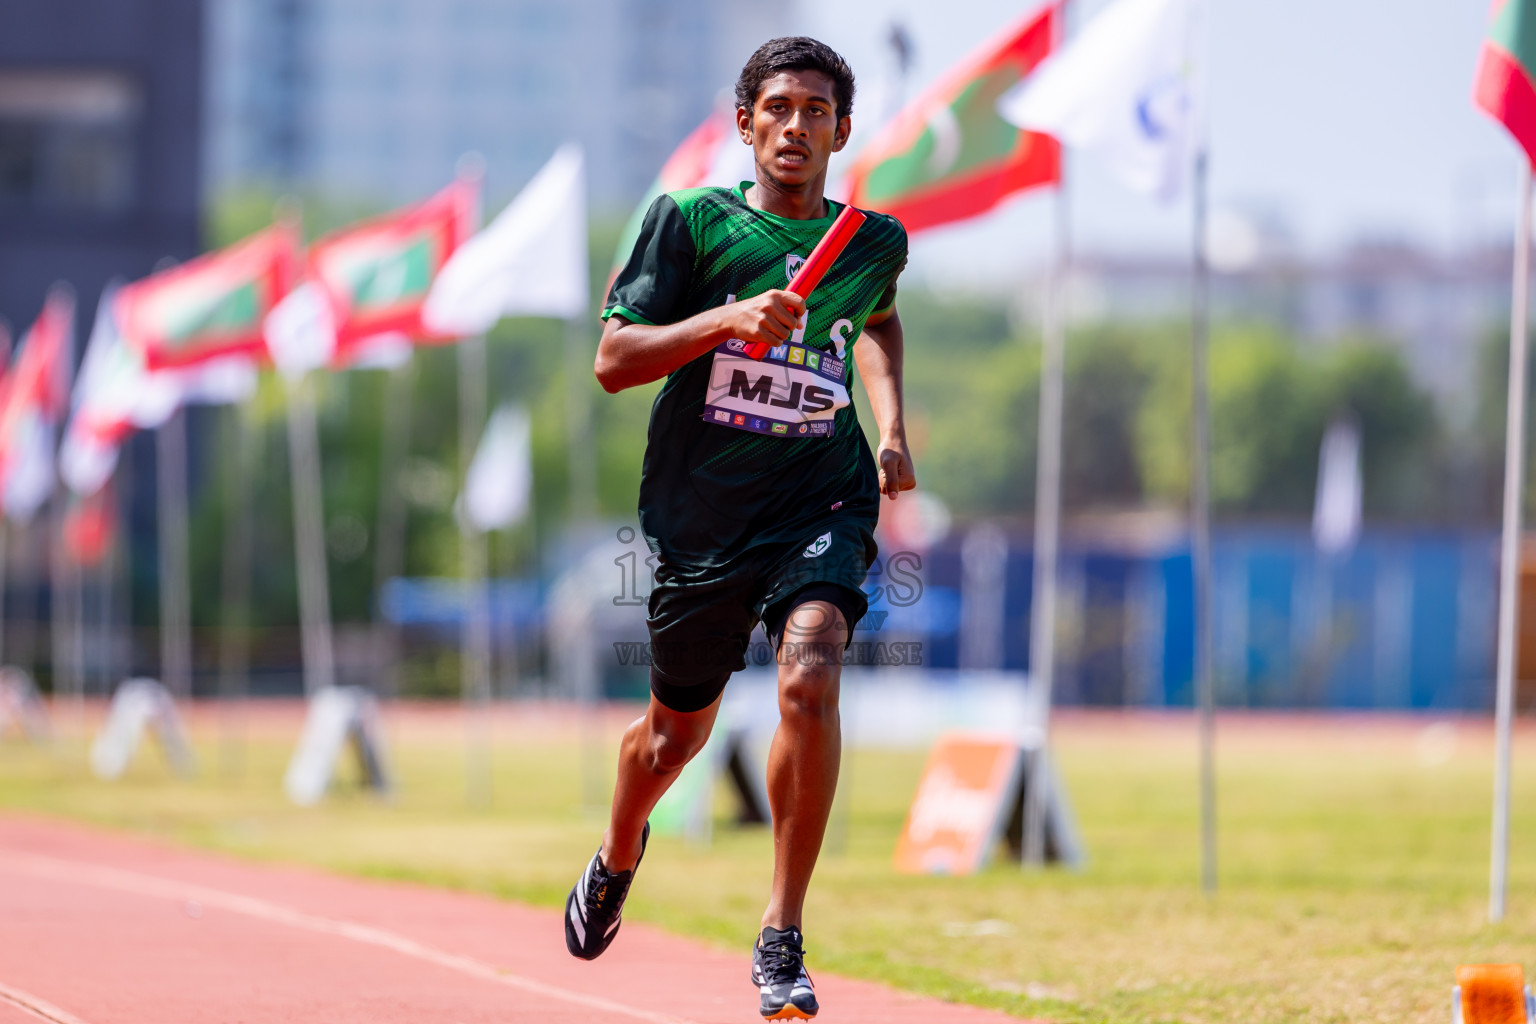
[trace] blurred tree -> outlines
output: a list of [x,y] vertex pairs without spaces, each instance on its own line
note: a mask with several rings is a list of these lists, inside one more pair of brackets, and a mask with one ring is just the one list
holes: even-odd
[[1320,390],[1326,416],[1351,416],[1360,428],[1364,515],[1393,520],[1428,518],[1443,506],[1435,494],[1438,464],[1442,463],[1442,431],[1432,398],[1412,381],[1401,353],[1383,342],[1352,340],[1332,349],[1321,364],[1324,380]]
[[[1226,326],[1215,331],[1210,353],[1212,498],[1218,512],[1265,516],[1309,516],[1315,495],[1318,454],[1323,433],[1333,416],[1352,415],[1362,431],[1365,512],[1376,517],[1401,520],[1434,517],[1431,477],[1440,439],[1438,419],[1431,398],[1412,381],[1400,352],[1388,344],[1361,341],[1305,351],[1270,327]],[[1151,493],[1167,503],[1182,505],[1187,495],[1189,455],[1189,387],[1187,341],[1171,348],[1164,343],[1151,396],[1141,412],[1141,454]]]
[[1143,473],[1137,442],[1139,413],[1152,387],[1156,363],[1156,351],[1148,347],[1143,333],[1127,325],[1113,324],[1075,333],[1068,342],[1063,417],[1063,506],[1067,510],[1096,507],[1129,507],[1144,499]]

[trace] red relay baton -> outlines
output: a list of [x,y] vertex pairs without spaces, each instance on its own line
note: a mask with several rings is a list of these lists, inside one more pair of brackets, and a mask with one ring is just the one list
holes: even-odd
[[[828,231],[817,244],[785,289],[808,301],[811,294],[833,265],[866,219],[862,212],[849,205],[839,214]],[[771,346],[755,341],[746,347],[746,355],[760,361],[769,353]]]

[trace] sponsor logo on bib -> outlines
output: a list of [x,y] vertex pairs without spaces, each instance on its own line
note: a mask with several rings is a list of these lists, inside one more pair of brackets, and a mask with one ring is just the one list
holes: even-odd
[[814,540],[803,552],[803,557],[808,558],[814,558],[818,557],[830,547],[831,537],[830,532],[823,534]]
[[762,361],[749,359],[741,351],[738,339],[729,339],[715,348],[702,416],[706,421],[778,437],[831,438],[837,411],[850,405],[844,363],[830,354],[805,346],[788,343],[773,347]]

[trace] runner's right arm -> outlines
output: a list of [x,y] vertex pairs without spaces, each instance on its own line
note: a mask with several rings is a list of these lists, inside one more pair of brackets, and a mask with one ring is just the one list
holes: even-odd
[[660,379],[731,338],[774,345],[783,344],[794,331],[805,308],[804,299],[788,291],[771,290],[753,297],[708,310],[674,324],[654,325],[632,322],[616,311],[606,321],[594,365],[594,374],[607,392],[613,393]]

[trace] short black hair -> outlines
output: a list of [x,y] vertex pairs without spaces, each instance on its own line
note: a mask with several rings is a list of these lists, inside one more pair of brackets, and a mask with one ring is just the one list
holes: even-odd
[[803,36],[773,38],[756,49],[743,67],[735,87],[736,104],[751,111],[764,81],[780,72],[798,70],[816,71],[825,75],[833,81],[837,116],[838,120],[852,113],[855,90],[854,74],[846,61],[835,51],[820,41]]

